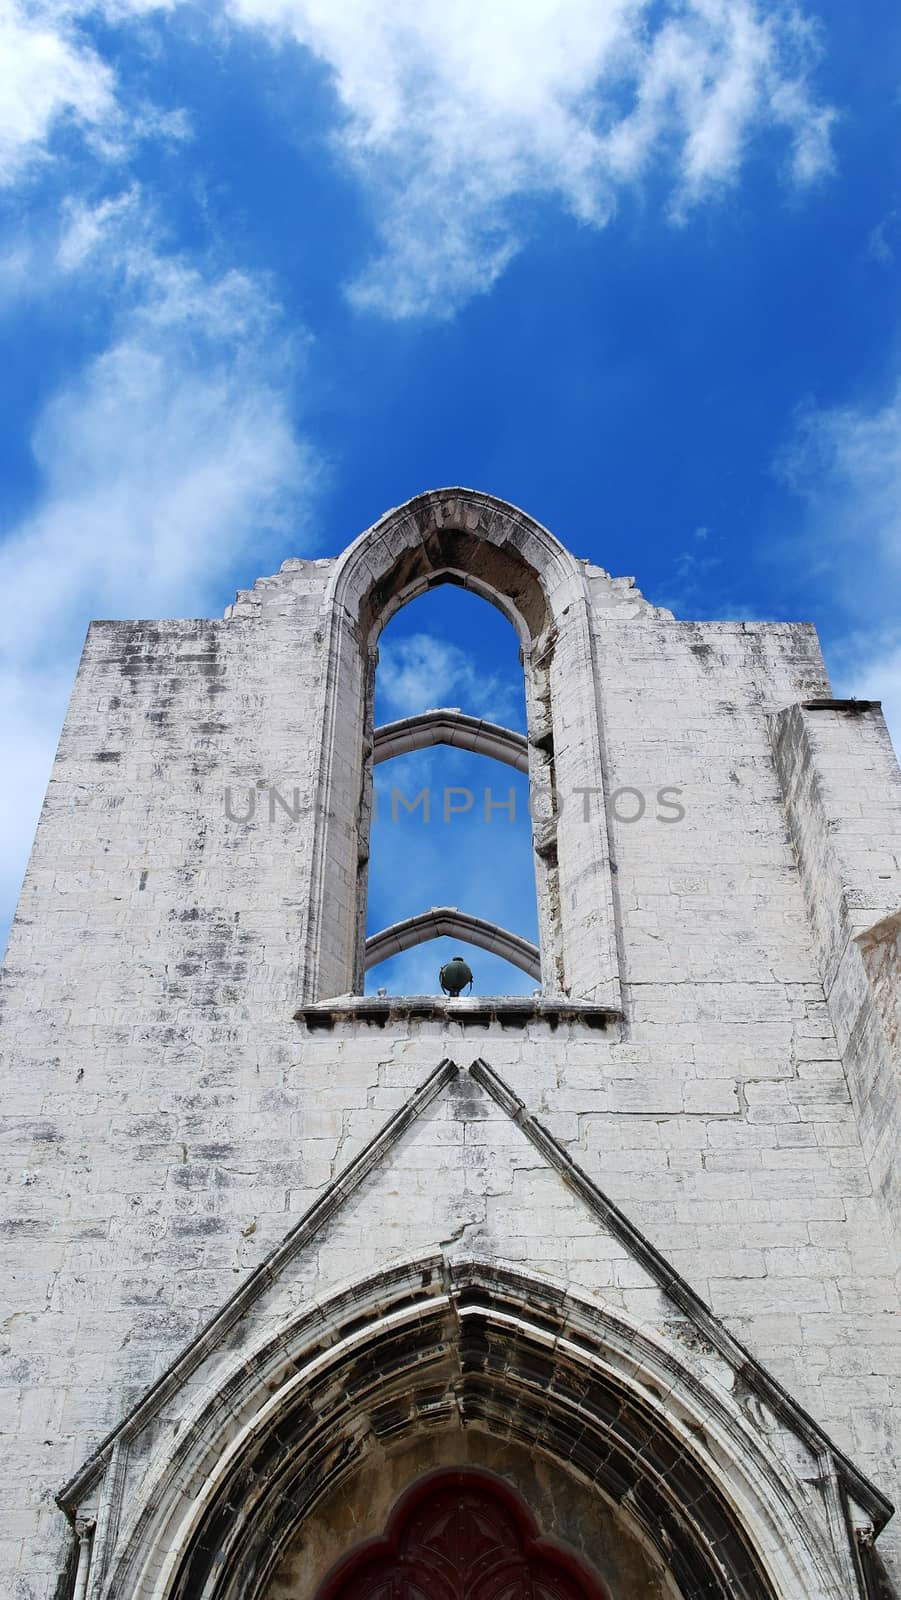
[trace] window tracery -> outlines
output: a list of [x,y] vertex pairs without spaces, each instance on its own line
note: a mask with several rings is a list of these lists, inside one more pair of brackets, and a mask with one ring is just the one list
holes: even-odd
[[301,951],[302,1001],[307,1004],[363,992],[366,963],[366,887],[375,749],[373,696],[379,634],[391,616],[411,599],[442,583],[456,583],[491,602],[510,620],[520,640],[526,694],[528,767],[533,809],[543,813],[534,838],[542,992],[546,997],[571,999],[617,1011],[621,1006],[604,806],[580,826],[581,808],[575,803],[564,808],[565,796],[604,789],[603,762],[586,577],[581,565],[545,529],[514,508],[485,494],[456,489],[430,492],[387,514],[348,549],[337,565],[323,614],[326,665],[321,694],[322,735],[310,893]]

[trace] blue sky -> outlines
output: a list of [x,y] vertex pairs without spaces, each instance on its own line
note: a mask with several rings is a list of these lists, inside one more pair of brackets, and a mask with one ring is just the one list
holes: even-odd
[[[0,0],[0,310],[3,346],[0,557],[7,607],[0,668],[4,770],[1,921],[14,902],[87,620],[93,616],[218,615],[233,593],[292,554],[333,554],[387,508],[428,487],[461,482],[512,499],[585,554],[685,617],[809,618],[819,625],[837,690],[882,697],[898,741],[901,730],[901,169],[901,14],[893,3],[781,5],[734,0],[216,0],[206,4]],[[440,602],[401,613],[384,637],[396,699],[408,698],[417,663],[438,697],[474,710],[476,689],[516,687],[503,626],[472,623],[461,668],[458,614]],[[520,869],[498,867],[498,837],[465,818],[470,893],[488,893],[528,933]],[[395,910],[389,867],[373,886],[373,915]],[[528,845],[517,823],[509,849]]]

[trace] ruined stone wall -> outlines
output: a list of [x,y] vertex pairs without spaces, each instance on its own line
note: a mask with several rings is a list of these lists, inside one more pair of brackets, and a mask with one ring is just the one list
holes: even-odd
[[901,866],[896,841],[901,831],[901,777],[880,708],[869,702],[814,701],[785,710],[772,718],[774,748],[813,932],[819,970],[845,1068],[868,1165],[888,1225],[897,1240],[901,1226],[901,1098],[898,1093],[901,1064]]
[[[880,1130],[849,1083],[846,1041],[826,1000],[818,926],[768,717],[829,691],[813,631],[795,626],[675,623],[595,567],[584,568],[592,602],[598,712],[609,812],[623,1022],[602,1030],[413,1022],[383,1030],[349,1020],[315,1035],[295,1021],[310,883],[309,824],[327,696],[322,645],[327,563],[296,563],[239,599],[226,622],[96,623],[88,639],[7,955],[3,999],[6,1212],[3,1223],[4,1500],[0,1594],[50,1600],[66,1561],[69,1534],[53,1493],[440,1060],[484,1058],[735,1333],[886,1494],[898,1493],[900,1323],[891,1246],[872,1165]],[[492,1165],[486,1161],[466,1207],[425,1209],[435,1162],[426,1151],[419,1179],[390,1182],[333,1237],[320,1281],[314,1256],[302,1275],[305,1295],[408,1252],[448,1244],[448,1226],[480,1229],[481,1249],[491,1251]],[[616,1284],[592,1241],[558,1239],[538,1208],[524,1215],[520,1261],[574,1280],[601,1302]],[[592,796],[560,796],[576,827],[598,826]],[[878,1073],[885,1117],[897,1103],[896,1066],[883,1053]],[[896,945],[884,944],[878,984],[891,995]],[[888,821],[876,792],[859,799],[876,828]],[[661,787],[679,788],[680,821],[656,799]],[[391,1197],[390,1229],[381,1230],[380,1195]],[[294,805],[296,818],[269,799],[273,789]],[[455,1138],[479,1144],[478,1120]],[[897,866],[898,835],[883,847]]]

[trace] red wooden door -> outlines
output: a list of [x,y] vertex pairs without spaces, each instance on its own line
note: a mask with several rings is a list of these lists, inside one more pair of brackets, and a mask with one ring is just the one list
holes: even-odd
[[384,1539],[367,1543],[340,1564],[320,1592],[319,1600],[604,1600],[598,1587],[574,1559],[537,1536],[533,1518],[506,1486],[482,1473],[461,1471],[432,1476],[405,1497],[392,1515]]

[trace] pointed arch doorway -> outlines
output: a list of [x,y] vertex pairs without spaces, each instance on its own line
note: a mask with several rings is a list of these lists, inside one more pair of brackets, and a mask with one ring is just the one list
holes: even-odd
[[395,1505],[382,1538],[366,1541],[340,1561],[320,1586],[316,1600],[607,1600],[606,1592],[573,1555],[541,1536],[534,1518],[519,1495],[505,1482],[482,1470],[461,1469],[431,1473],[418,1481]]

